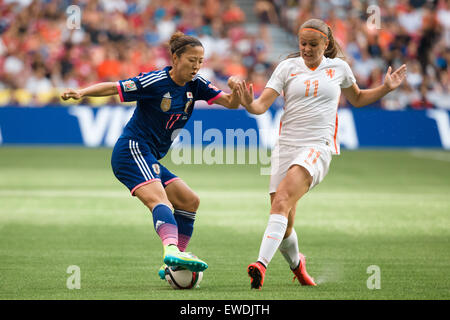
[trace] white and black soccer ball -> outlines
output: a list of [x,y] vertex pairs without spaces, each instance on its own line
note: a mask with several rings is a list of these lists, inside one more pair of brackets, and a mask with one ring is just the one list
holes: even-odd
[[196,288],[202,280],[203,276],[203,272],[194,272],[184,268],[180,267],[169,267],[169,266],[165,268],[165,278],[170,285],[174,289],[189,289]]

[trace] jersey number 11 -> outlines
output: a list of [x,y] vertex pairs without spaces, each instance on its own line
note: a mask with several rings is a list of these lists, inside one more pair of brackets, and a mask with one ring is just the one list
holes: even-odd
[[[310,80],[307,80],[304,82],[306,86],[305,96],[308,97],[309,95],[309,93],[311,82]],[[315,80],[312,82],[314,86],[314,91],[313,96],[315,97],[317,96],[319,81],[317,80]]]

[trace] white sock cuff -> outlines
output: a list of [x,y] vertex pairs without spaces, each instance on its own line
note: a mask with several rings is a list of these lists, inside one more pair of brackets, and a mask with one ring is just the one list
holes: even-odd
[[278,214],[270,214],[269,221],[269,223],[276,223],[280,224],[285,225],[287,226],[288,220],[284,215]]

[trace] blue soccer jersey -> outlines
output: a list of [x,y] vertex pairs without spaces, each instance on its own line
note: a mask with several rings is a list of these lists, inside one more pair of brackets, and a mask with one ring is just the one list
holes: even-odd
[[193,80],[188,82],[183,86],[177,85],[170,77],[169,72],[172,67],[167,67],[162,70],[143,73],[136,77],[125,80],[118,81],[117,87],[121,101],[137,101],[137,106],[132,117],[124,128],[121,138],[142,140],[147,143],[156,159],[161,159],[168,151],[175,137],[172,137],[173,132],[178,129],[183,128],[191,116],[194,108],[195,101],[200,100],[204,100],[211,104],[215,99],[219,97],[221,90],[212,85],[211,82],[198,75]]

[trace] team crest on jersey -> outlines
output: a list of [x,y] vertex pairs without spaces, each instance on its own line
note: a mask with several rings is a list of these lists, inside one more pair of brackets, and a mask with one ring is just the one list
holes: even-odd
[[171,97],[170,92],[166,92],[168,93],[164,94],[162,101],[160,106],[162,111],[167,112],[171,107]]
[[188,92],[186,93],[188,101],[186,102],[184,112],[187,113],[189,108],[191,105],[193,101],[193,96],[192,92]]
[[123,82],[124,91],[126,92],[133,91],[137,90],[137,87],[134,81],[132,80],[128,80]]
[[159,175],[160,173],[160,168],[159,164],[156,163],[152,165],[153,170],[155,173],[155,174]]
[[335,73],[335,69],[326,69],[326,73],[330,78],[331,79],[332,79]]

